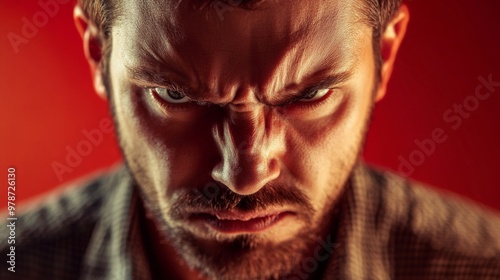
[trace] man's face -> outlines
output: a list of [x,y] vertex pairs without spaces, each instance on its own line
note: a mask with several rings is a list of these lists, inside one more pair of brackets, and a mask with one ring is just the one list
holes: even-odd
[[112,89],[111,100],[125,158],[139,186],[145,203],[171,242],[189,264],[212,276],[234,278],[278,275],[292,269],[301,258],[309,254],[316,238],[324,238],[332,225],[330,214],[346,183],[361,147],[373,102],[375,71],[371,28],[363,23],[355,1],[264,1],[251,9],[230,7],[218,2],[201,6],[198,1],[144,1],[125,1],[123,9],[127,13],[113,25],[109,75]]

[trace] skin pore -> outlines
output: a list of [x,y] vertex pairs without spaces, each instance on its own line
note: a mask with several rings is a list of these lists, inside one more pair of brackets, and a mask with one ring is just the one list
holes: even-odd
[[[372,46],[372,29],[361,20],[358,1],[262,1],[251,9],[231,8],[221,18],[214,5],[202,5],[195,1],[124,1],[121,9],[127,13],[119,17],[112,29],[112,50],[109,59],[109,88],[103,85],[101,59],[95,52],[96,30],[79,9],[75,7],[75,20],[82,36],[98,93],[109,98],[125,160],[139,187],[139,192],[147,213],[146,230],[155,264],[165,264],[162,268],[153,268],[155,273],[181,279],[211,278],[216,279],[250,279],[279,278],[291,273],[300,261],[311,254],[319,239],[325,240],[333,228],[335,206],[344,189],[362,146],[374,102],[384,95],[396,53],[406,28],[408,13],[405,6],[389,25],[381,40],[383,60],[380,84],[375,83],[375,59]],[[261,217],[280,219],[261,230],[243,230],[227,220],[247,220]],[[177,267],[176,263],[186,263],[186,267]]]

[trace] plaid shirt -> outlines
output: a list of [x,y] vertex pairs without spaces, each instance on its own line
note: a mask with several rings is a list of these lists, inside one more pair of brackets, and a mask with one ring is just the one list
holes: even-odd
[[[443,280],[474,279],[500,279],[500,217],[474,205],[415,184],[388,172],[372,170],[360,163],[354,170],[347,188],[341,200],[334,250],[327,262],[323,279],[435,279]],[[78,187],[69,188],[19,215],[16,222],[15,273],[8,271],[7,255],[12,245],[7,243],[8,230],[4,216],[0,230],[0,279],[102,279],[115,280],[138,279],[152,279],[138,226],[139,220],[136,209],[137,199],[130,177],[123,167],[107,175],[103,174]],[[302,273],[297,280],[307,277]]]

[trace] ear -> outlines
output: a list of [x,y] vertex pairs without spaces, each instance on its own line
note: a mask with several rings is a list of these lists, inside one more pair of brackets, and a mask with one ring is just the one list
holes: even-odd
[[104,85],[102,77],[102,43],[100,38],[98,29],[93,22],[88,19],[79,5],[76,5],[74,9],[73,17],[77,29],[82,39],[85,57],[89,64],[93,81],[94,88],[98,95],[104,99],[108,98],[107,97],[106,87]]
[[408,8],[405,4],[402,4],[397,13],[389,23],[381,36],[381,54],[382,58],[381,73],[381,79],[376,96],[375,101],[381,100],[385,95],[388,82],[391,76],[397,53],[405,35],[410,16]]

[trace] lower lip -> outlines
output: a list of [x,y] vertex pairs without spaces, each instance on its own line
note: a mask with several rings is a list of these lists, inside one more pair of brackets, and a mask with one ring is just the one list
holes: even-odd
[[222,233],[230,234],[241,233],[255,233],[264,231],[270,228],[275,225],[281,221],[291,213],[279,213],[279,214],[256,218],[245,221],[239,220],[225,220],[219,219],[214,216],[210,215],[202,215],[196,218],[196,219],[204,222],[214,229]]

